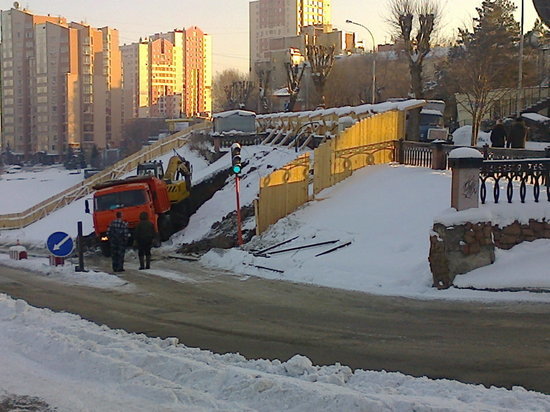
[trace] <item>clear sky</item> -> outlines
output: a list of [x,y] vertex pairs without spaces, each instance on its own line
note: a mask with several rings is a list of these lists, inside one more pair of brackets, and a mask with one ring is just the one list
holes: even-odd
[[[215,73],[227,68],[236,68],[242,71],[248,71],[248,0],[164,0],[160,1],[148,0],[19,0],[20,5],[37,14],[45,14],[60,15],[72,21],[84,21],[95,27],[109,26],[120,30],[121,44],[136,42],[140,38],[156,33],[193,26],[197,26],[213,36],[213,56]],[[369,48],[371,43],[370,37],[363,28],[344,23],[349,18],[370,28],[377,43],[383,43],[390,40],[390,29],[386,21],[388,13],[388,0],[332,0],[333,25],[341,30],[357,31],[359,40],[364,38]],[[482,0],[439,0],[444,8],[444,33],[449,36],[459,27],[469,24]],[[525,24],[526,30],[531,28],[536,17],[536,13],[531,0],[525,0]],[[0,7],[3,11],[12,7],[13,0],[0,0]],[[516,5],[521,6],[521,0],[512,0]],[[519,22],[519,7],[515,17]]]

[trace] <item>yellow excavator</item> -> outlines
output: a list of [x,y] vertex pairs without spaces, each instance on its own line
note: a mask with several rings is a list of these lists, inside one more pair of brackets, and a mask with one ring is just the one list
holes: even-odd
[[137,172],[137,176],[153,176],[162,180],[167,184],[169,200],[173,204],[179,203],[190,196],[191,188],[192,164],[174,150],[174,154],[169,160],[166,170],[163,167],[162,161],[157,161],[145,162],[138,165]]

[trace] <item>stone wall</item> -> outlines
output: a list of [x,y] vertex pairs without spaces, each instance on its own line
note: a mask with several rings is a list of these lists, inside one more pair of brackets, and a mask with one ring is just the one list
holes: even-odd
[[461,225],[446,226],[440,223],[434,224],[432,233],[430,237],[430,251],[429,260],[433,278],[433,287],[446,288],[451,286],[456,275],[466,273],[478,268],[492,264],[495,260],[495,247],[502,249],[510,249],[514,246],[525,241],[532,241],[538,239],[550,239],[550,222],[545,220],[539,221],[531,219],[528,224],[522,224],[517,221],[502,228],[489,222],[475,223],[468,223]]
[[528,224],[521,224],[517,221],[510,225],[502,228],[497,226],[493,227],[494,245],[499,248],[506,250],[510,249],[514,246],[525,241],[533,241],[537,239],[550,239],[550,222],[546,221],[539,221],[532,219],[530,219]]

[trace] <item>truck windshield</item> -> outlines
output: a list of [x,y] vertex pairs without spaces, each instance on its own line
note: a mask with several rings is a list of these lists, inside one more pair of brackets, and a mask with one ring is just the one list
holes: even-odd
[[444,121],[443,123],[443,118],[441,115],[429,114],[422,113],[421,116],[420,124],[424,126],[438,126],[443,127]]
[[95,199],[95,211],[101,211],[112,210],[127,207],[138,206],[144,204],[146,201],[146,196],[143,190],[132,190],[130,191],[124,191],[97,196]]

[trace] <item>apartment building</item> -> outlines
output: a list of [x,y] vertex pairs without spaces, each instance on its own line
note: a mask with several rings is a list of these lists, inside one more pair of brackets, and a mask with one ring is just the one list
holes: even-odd
[[95,28],[83,23],[70,22],[69,27],[77,31],[78,37],[77,53],[79,58],[78,65],[78,76],[80,96],[79,105],[79,112],[80,118],[75,118],[74,122],[79,129],[81,147],[88,150],[94,145],[100,149],[117,147],[121,144],[122,132],[122,60],[119,45],[119,35],[118,30],[106,27],[100,28]]
[[212,63],[211,54],[211,38],[198,27],[192,27],[187,29],[155,34],[144,40],[121,47],[124,71],[124,119],[154,117],[175,118],[211,114]]
[[271,51],[270,40],[278,38],[298,36],[304,27],[318,25],[331,25],[331,0],[256,0],[249,3],[250,43],[250,68],[253,72],[256,63],[268,57],[266,54]]
[[68,147],[90,149],[94,145],[100,149],[120,144],[121,133],[121,66],[117,31],[109,28],[95,29],[80,23],[67,23],[66,18],[36,15],[25,9],[14,8],[1,12],[1,87],[2,121],[1,147],[3,152],[8,151],[19,158],[27,159],[37,153],[58,158],[64,154]]

